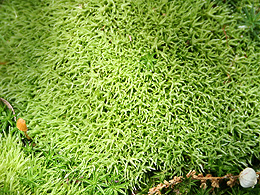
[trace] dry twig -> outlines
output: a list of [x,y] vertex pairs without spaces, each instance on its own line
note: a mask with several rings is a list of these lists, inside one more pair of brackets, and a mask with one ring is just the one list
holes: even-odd
[[[233,176],[232,174],[228,174],[222,177],[212,177],[212,175],[211,174],[207,174],[204,178],[203,174],[200,174],[196,175],[196,171],[195,170],[191,170],[186,176],[188,178],[190,178],[194,180],[200,180],[201,183],[200,188],[206,189],[205,188],[207,187],[207,183],[205,183],[209,180],[211,182],[211,186],[214,188],[219,188],[219,183],[221,180],[228,179],[227,184],[229,187],[233,187],[238,181],[239,175],[237,175]],[[183,177],[182,176],[178,177],[176,175],[173,179],[168,182],[169,181],[163,181],[165,182],[157,185],[157,186],[150,189],[149,190],[148,194],[155,194],[160,195],[162,189],[171,187],[172,188],[177,184],[182,182],[183,181]],[[256,172],[257,175],[260,175],[260,172]]]
[[228,37],[226,32],[225,29],[225,24],[222,29],[225,35],[227,47],[229,47],[228,41]]
[[12,110],[14,117],[15,122],[16,120],[15,112],[11,104],[6,100],[2,98],[0,98],[1,101],[11,110]]

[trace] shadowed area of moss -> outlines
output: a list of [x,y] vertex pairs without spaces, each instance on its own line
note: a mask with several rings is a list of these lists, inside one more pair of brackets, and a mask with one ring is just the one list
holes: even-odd
[[[26,120],[29,128],[28,134],[37,143],[34,148],[13,144],[9,148],[21,154],[16,163],[19,169],[12,169],[16,179],[14,186],[11,180],[1,181],[0,186],[10,192],[19,191],[23,193],[82,194],[108,194],[125,193],[135,187],[145,186],[150,180],[150,174],[160,172],[161,180],[171,177],[175,174],[181,175],[192,169],[220,174],[239,173],[244,166],[252,166],[259,159],[260,91],[259,52],[259,43],[238,27],[241,19],[242,6],[250,5],[250,1],[233,2],[188,0],[190,1],[93,1],[89,2],[75,1],[12,1],[4,0],[0,5],[0,96],[11,102],[19,116]],[[2,134],[1,141],[2,147],[9,145],[11,140],[16,138]],[[8,158],[8,150],[1,154],[1,159]],[[7,162],[2,160],[1,170]],[[255,1],[256,8],[260,5]]]

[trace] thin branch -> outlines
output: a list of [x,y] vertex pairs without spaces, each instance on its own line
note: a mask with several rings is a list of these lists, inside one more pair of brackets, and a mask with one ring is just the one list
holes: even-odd
[[225,24],[222,29],[225,35],[227,47],[229,47],[228,41],[228,37],[226,32],[225,29]]
[[15,112],[11,104],[6,100],[2,98],[0,98],[1,101],[11,110],[12,110],[14,117],[15,122],[16,120]]
[[[231,187],[232,187],[236,184],[239,177],[239,175],[236,175],[228,174],[224,176],[220,177],[213,177],[209,174],[205,176],[205,177],[201,174],[196,175],[196,171],[195,170],[191,170],[186,176],[187,178],[191,178],[193,180],[200,180],[201,182],[200,188],[206,188],[207,186],[206,181],[209,180],[211,181],[211,186],[214,188],[219,188],[219,181],[225,179],[229,179],[229,181],[227,181],[227,185]],[[165,180],[164,183],[161,183],[157,185],[157,186],[150,189],[149,190],[148,195],[153,194],[160,195],[162,189],[171,187],[172,188],[177,184],[182,182],[183,181],[183,177],[181,176],[178,177],[176,176],[171,180],[169,182]],[[260,172],[256,172],[257,175],[260,175]]]

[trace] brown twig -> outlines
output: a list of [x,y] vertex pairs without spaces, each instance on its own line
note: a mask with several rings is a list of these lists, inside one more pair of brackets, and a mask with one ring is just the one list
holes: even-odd
[[106,25],[105,25],[99,30],[103,31]]
[[225,29],[225,24],[222,29],[225,35],[227,46],[228,48],[229,46],[228,41],[228,37],[226,32]]
[[[221,177],[213,177],[212,175],[208,174],[204,177],[203,174],[200,174],[196,175],[196,171],[192,170],[185,176],[188,178],[190,178],[194,180],[200,180],[201,184],[200,187],[205,189],[207,186],[206,181],[209,180],[211,181],[211,186],[214,188],[219,188],[219,184],[220,180],[227,179],[228,179],[227,184],[229,187],[233,187],[236,184],[239,177],[239,175],[235,175],[229,174],[226,175]],[[173,179],[168,182],[169,181],[164,181],[164,183],[161,183],[157,185],[157,186],[150,189],[149,190],[148,195],[153,194],[160,195],[162,189],[171,187],[172,188],[177,184],[182,182],[183,181],[183,177],[181,176],[177,177],[176,175]],[[260,175],[260,172],[256,172],[257,175]]]
[[11,104],[6,100],[2,98],[0,98],[1,101],[11,110],[12,110],[14,117],[15,122],[16,120],[15,112]]

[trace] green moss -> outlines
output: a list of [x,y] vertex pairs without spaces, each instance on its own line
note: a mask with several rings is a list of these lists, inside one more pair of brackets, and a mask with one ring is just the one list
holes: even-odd
[[[0,95],[11,103],[20,117],[26,119],[29,129],[28,134],[33,138],[36,144],[34,148],[17,145],[8,141],[16,137],[1,136],[1,143],[22,156],[18,162],[23,168],[13,169],[16,179],[16,186],[12,186],[9,180],[0,183],[8,191],[13,192],[18,189],[22,193],[83,194],[107,194],[126,193],[136,187],[141,189],[151,182],[151,177],[157,173],[161,175],[153,184],[169,178],[176,174],[181,175],[186,173],[191,169],[222,175],[228,172],[236,174],[245,166],[254,166],[254,162],[259,160],[260,93],[259,88],[259,45],[251,36],[239,28],[241,17],[241,7],[249,2],[198,1],[194,0],[184,1],[92,1],[87,3],[79,1],[6,1],[1,2],[0,12]],[[0,155],[7,158],[8,150]],[[259,3],[255,2],[255,7],[260,7]],[[9,177],[7,172],[2,178]]]

